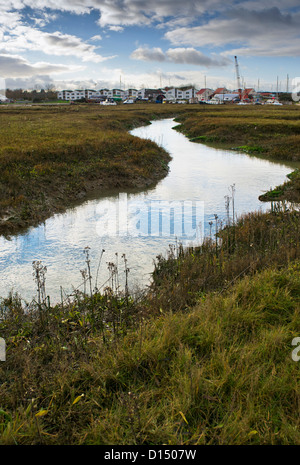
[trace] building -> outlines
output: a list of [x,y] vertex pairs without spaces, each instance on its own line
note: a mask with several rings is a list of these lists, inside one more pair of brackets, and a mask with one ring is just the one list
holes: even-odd
[[205,101],[209,100],[212,95],[215,92],[211,89],[207,88],[203,88],[196,92],[196,96],[199,102],[201,101]]
[[220,87],[222,88],[218,88],[213,92],[212,96],[215,96],[217,94],[226,94],[230,93],[230,91],[224,87]]
[[125,97],[128,98],[134,98],[134,99],[138,97],[138,90],[136,89],[130,88],[125,91]]
[[172,101],[185,100],[189,101],[195,99],[197,95],[196,95],[198,90],[194,87],[183,87],[179,88],[173,87],[165,87],[167,88],[163,89],[167,101]]
[[256,91],[252,88],[247,88],[242,91],[242,100],[246,100],[248,101],[253,99],[258,98],[258,95]]
[[144,88],[140,90],[139,90],[137,94],[137,98],[142,100],[155,101],[156,101],[157,97],[162,94],[165,96],[166,94],[164,89],[158,89]]
[[[103,88],[99,90],[86,89],[68,90],[63,90],[57,93],[57,97],[63,100],[70,101],[83,100],[95,102],[111,98],[117,101],[123,101],[127,99],[142,100],[153,102],[159,102],[163,101],[172,102],[183,102],[196,103],[204,101],[214,103],[234,103],[240,99],[240,93],[238,90],[230,91],[224,87],[218,88],[215,90],[208,88],[197,89],[193,86],[188,86],[184,87],[166,87],[162,89],[144,88],[139,90],[132,88],[125,90],[117,88],[111,89]],[[241,100],[248,102],[256,100],[261,96],[267,98],[273,94],[267,93],[258,93],[252,88],[247,88],[242,91]]]
[[94,90],[87,89],[83,90],[79,89],[81,90],[63,90],[59,92],[58,91],[57,98],[63,100],[72,101],[92,98],[97,92]]
[[119,99],[124,99],[126,95],[124,94],[126,94],[124,90],[118,89],[112,89],[112,98]]
[[190,87],[188,88],[182,89],[184,93],[184,97],[182,98],[189,101],[195,98],[196,98],[196,96],[198,91],[199,90],[194,87]]

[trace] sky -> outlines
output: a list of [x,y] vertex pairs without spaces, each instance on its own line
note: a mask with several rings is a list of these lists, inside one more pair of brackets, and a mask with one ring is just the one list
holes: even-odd
[[132,88],[194,85],[198,88],[209,87],[214,89],[218,87],[237,88],[234,56],[238,56],[239,72],[244,87],[253,87],[257,90],[276,90],[283,91],[290,90],[292,79],[300,76],[300,0],[103,0],[0,0],[0,81],[8,88],[39,89],[43,88],[68,89]]

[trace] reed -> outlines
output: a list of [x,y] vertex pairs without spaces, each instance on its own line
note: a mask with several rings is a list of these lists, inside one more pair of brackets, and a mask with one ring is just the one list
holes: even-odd
[[296,444],[300,443],[297,405],[298,365],[291,359],[292,338],[298,336],[300,307],[299,216],[298,211],[287,211],[284,205],[274,205],[271,214],[251,213],[222,228],[217,226],[219,241],[216,249],[213,230],[201,246],[185,249],[179,244],[171,247],[166,257],[158,257],[151,287],[134,296],[128,293],[128,288],[120,289],[117,275],[128,271],[127,259],[108,263],[109,278],[102,292],[95,286],[89,255],[87,257],[86,289],[53,306],[44,298],[45,280],[41,282],[41,299],[26,305],[17,294],[1,300],[0,334],[7,342],[7,362],[0,364],[0,444],[233,444]]

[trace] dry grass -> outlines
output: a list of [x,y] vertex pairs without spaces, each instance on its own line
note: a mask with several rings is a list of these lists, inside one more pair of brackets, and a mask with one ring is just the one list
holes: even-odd
[[[177,256],[159,260],[152,289],[139,299],[108,293],[89,296],[80,294],[67,304],[51,307],[46,301],[24,308],[16,295],[2,301],[0,330],[7,343],[7,362],[0,364],[0,420],[1,444],[217,444],[299,444],[299,366],[291,357],[293,337],[299,336],[300,314],[299,216],[278,211],[271,215],[253,214],[241,220],[237,226],[222,232],[223,242],[217,249],[209,240],[202,248],[177,251]],[[244,273],[238,272],[246,265]]]
[[81,199],[94,189],[146,187],[156,182],[167,174],[170,156],[153,142],[139,139],[128,134],[128,130],[138,125],[149,124],[149,120],[166,113],[170,115],[171,109],[162,108],[160,113],[158,106],[150,105],[144,108],[137,105],[134,111],[120,107],[114,108],[104,108],[99,105],[76,105],[72,106],[29,107],[19,108],[4,107],[0,112],[0,135],[1,139],[0,158],[1,177],[0,186],[0,233],[12,233],[30,225],[38,223],[57,211],[62,211],[75,199]]
[[[129,135],[127,131],[132,128],[149,122],[155,118],[176,117],[181,123],[181,130],[194,140],[209,142],[268,157],[289,160],[299,160],[299,108],[295,106],[276,108],[250,106],[246,108],[227,105],[217,107],[198,105],[145,105],[124,106],[104,108],[99,105],[8,107],[1,108],[0,115],[1,138],[0,157],[1,178],[0,185],[0,234],[13,233],[42,221],[55,212],[64,210],[75,199],[81,199],[94,189],[145,187],[156,182],[167,174],[167,166],[170,159],[165,151],[150,141],[140,140]],[[299,186],[295,176],[284,189],[284,194],[276,198],[288,197],[292,200],[298,200]]]
[[[158,256],[151,289],[134,298],[126,293],[117,294],[107,288],[105,294],[79,294],[71,301],[54,307],[44,298],[42,284],[40,300],[25,307],[17,295],[0,300],[0,333],[7,343],[7,361],[0,364],[0,444],[130,444],[163,445],[230,444],[300,444],[299,426],[299,365],[291,359],[293,337],[299,336],[300,318],[300,282],[299,213],[274,205],[272,214],[250,214],[220,232],[218,244],[210,237],[199,247],[185,250],[181,247],[171,248],[166,257]],[[116,144],[127,153],[128,144],[144,144],[126,136],[124,130],[149,119],[151,108],[134,110],[130,118],[118,108],[114,110],[119,118],[105,119],[105,113],[100,115],[85,107],[77,113],[91,127],[102,119],[102,140],[108,141],[117,133]],[[212,120],[234,110],[250,118],[254,109],[203,109],[189,109],[191,119],[209,113]],[[71,167],[81,155],[76,150],[77,145],[71,143],[65,154]],[[64,135],[74,130],[65,113],[60,122]],[[17,142],[12,139],[12,157],[23,156]],[[161,106],[157,114],[152,113],[150,118],[165,116],[170,109]],[[26,115],[20,112],[16,121],[16,129]],[[42,159],[32,154],[35,165]],[[242,137],[239,142],[244,145],[248,143]],[[46,130],[42,121],[39,131]],[[107,144],[111,151],[117,146]],[[49,150],[45,159],[49,164]],[[86,158],[94,159],[91,152]],[[35,109],[34,119],[40,110]],[[58,114],[52,119],[59,121]]]
[[[182,115],[176,120],[182,124],[177,128],[195,142],[204,142],[216,146],[242,151],[248,154],[276,160],[300,162],[300,110],[299,106],[288,105],[277,108],[268,105],[240,107],[232,105],[222,105],[215,108],[208,106],[201,112]],[[286,200],[300,202],[300,194],[299,171],[295,171],[288,183],[277,188],[271,193],[262,196],[260,200]]]

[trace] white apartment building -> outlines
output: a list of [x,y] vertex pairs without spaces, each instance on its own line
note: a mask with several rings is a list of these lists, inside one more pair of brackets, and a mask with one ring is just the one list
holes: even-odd
[[184,91],[184,95],[185,93],[184,99],[186,99],[187,100],[196,98],[196,95],[198,90],[193,87],[192,87],[190,88],[189,88],[185,90]]
[[193,87],[180,89],[173,87],[174,88],[158,89],[150,89],[144,88],[139,90],[131,88],[126,90],[120,89],[109,89],[105,88],[98,90],[85,89],[69,90],[63,90],[58,92],[57,95],[58,99],[70,101],[85,99],[110,98],[118,98],[123,100],[129,98],[139,98],[144,99],[153,98],[153,96],[159,93],[165,95],[166,99],[171,101],[182,100],[186,100],[188,101],[196,97],[197,90]]
[[174,101],[179,100],[187,100],[194,99],[196,96],[197,91],[198,90],[193,87],[189,88],[182,88],[182,89],[173,87],[175,88],[165,88],[166,98],[168,100]]
[[74,101],[74,100],[78,100],[87,98],[88,99],[92,97],[97,95],[97,91],[93,90],[86,89],[84,90],[63,90],[59,92],[58,91],[57,97],[58,99]]
[[138,89],[137,96],[138,97],[142,99],[145,99],[146,97],[146,89],[144,88],[139,90]]
[[112,89],[112,97],[124,99],[126,96],[126,92],[124,90],[120,89]]
[[134,98],[138,97],[138,90],[136,89],[131,88],[129,89],[128,89],[124,91],[125,95],[125,98]]

